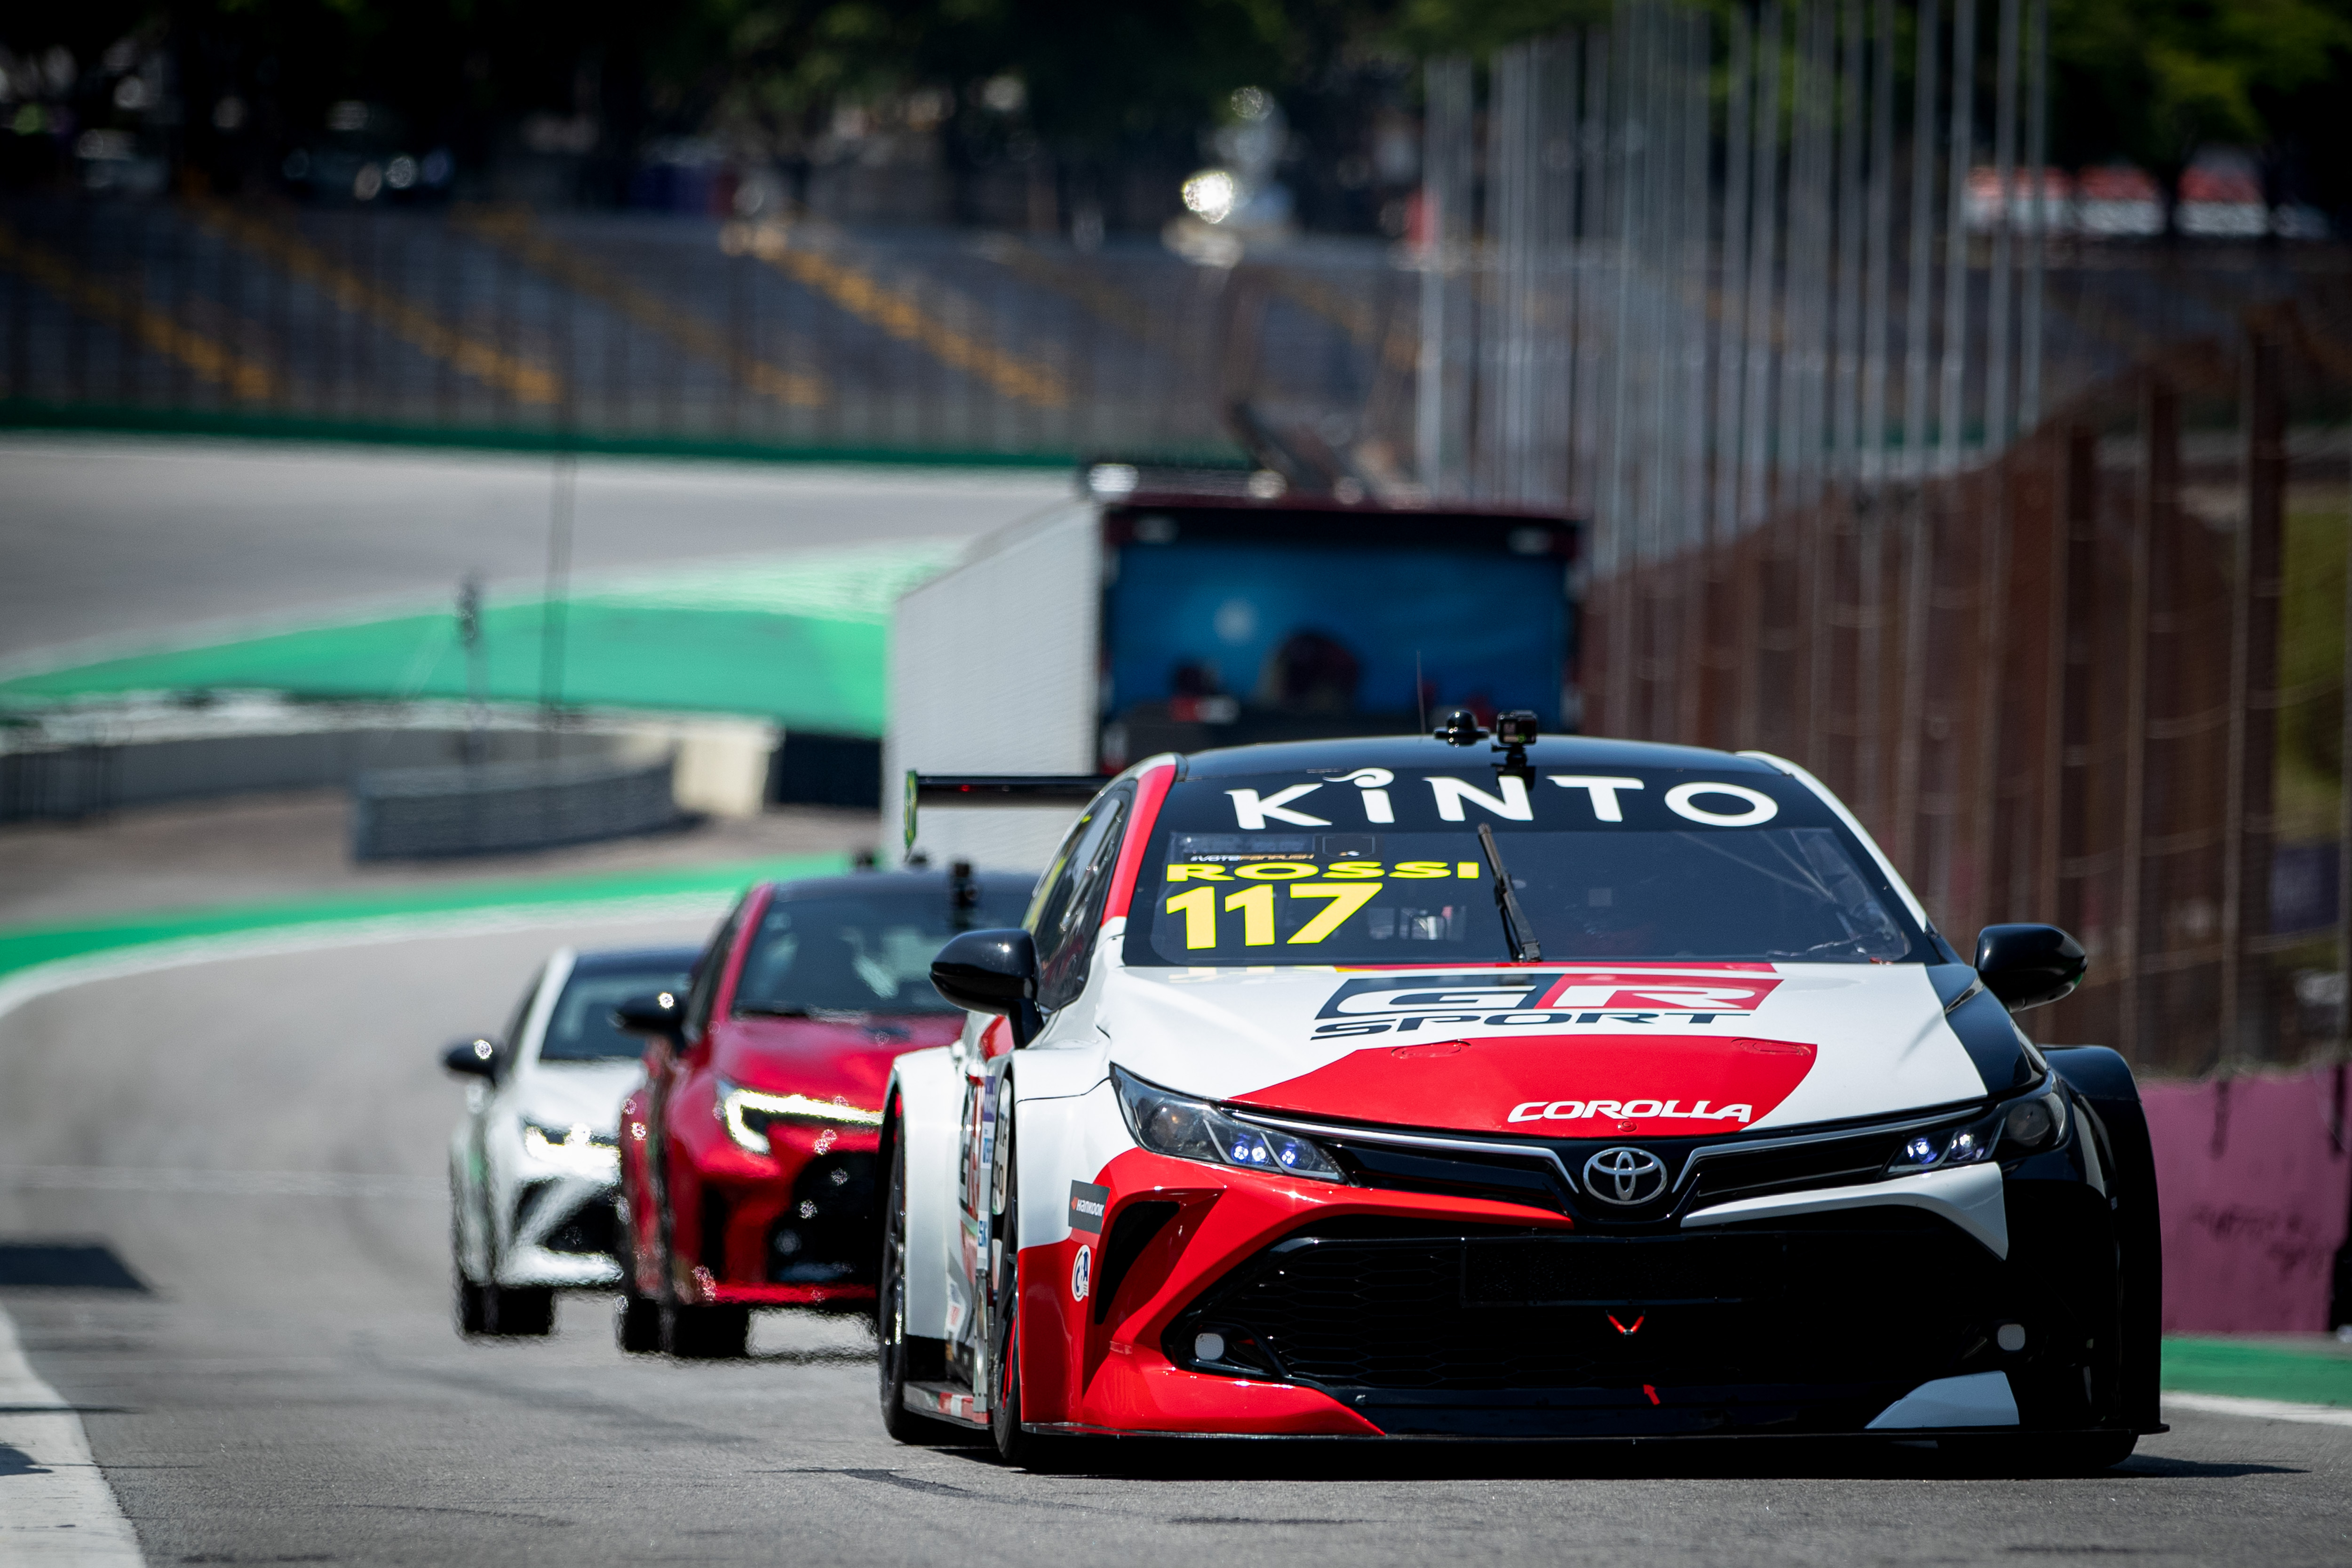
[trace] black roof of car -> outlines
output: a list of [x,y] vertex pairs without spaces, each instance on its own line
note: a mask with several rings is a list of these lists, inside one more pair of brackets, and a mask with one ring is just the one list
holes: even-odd
[[[1190,779],[1339,770],[1365,766],[1466,769],[1496,760],[1488,740],[1463,748],[1429,736],[1380,736],[1266,743],[1195,752],[1183,756],[1181,776]],[[1544,735],[1528,747],[1528,762],[1536,768],[1584,770],[1615,768],[1704,769],[1717,773],[1778,773],[1780,770],[1759,759],[1706,748],[1572,735]]]

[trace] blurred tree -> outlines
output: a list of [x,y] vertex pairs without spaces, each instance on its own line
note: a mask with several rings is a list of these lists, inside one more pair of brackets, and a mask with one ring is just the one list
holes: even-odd
[[[1509,44],[1573,27],[1607,24],[1612,9],[1611,0],[1400,0],[1387,24],[1387,31],[1399,46],[1419,56],[1462,54],[1482,56]],[[1735,0],[1703,0],[1711,9],[1727,10]]]
[[2125,158],[2151,171],[2167,192],[2168,223],[2178,202],[2179,179],[2201,149],[2225,144],[2263,153],[2277,200],[2282,175],[2294,164],[2320,180],[2308,195],[2340,211],[2348,194],[2342,165],[2347,139],[2341,93],[2352,81],[2352,0],[2053,0],[2052,14],[2053,156],[2072,167]]
[[[1273,89],[1295,127],[1289,177],[1318,226],[1368,227],[1378,201],[1357,176],[1374,119],[1410,110],[1416,59],[1444,52],[1483,56],[1513,40],[1608,20],[1611,0],[681,0],[661,6],[584,0],[88,0],[84,5],[0,10],[0,41],[20,60],[66,47],[79,73],[66,123],[144,127],[199,184],[234,187],[321,132],[331,105],[356,98],[384,110],[383,122],[413,147],[448,146],[464,170],[488,169],[530,115],[562,116],[588,140],[579,198],[620,201],[644,146],[658,136],[719,133],[749,155],[802,167],[839,111],[901,110],[900,124],[940,131],[948,166],[961,179],[1012,159],[1055,171],[1064,198],[1144,162],[1155,181],[1201,157],[1199,140],[1241,85]],[[2052,0],[2054,155],[2074,167],[2124,158],[2154,171],[2171,195],[2200,148],[2241,144],[2259,153],[2274,197],[2296,195],[2352,216],[2352,119],[2341,111],[2352,78],[2352,0]],[[128,42],[171,56],[176,97],[135,111],[121,107],[108,67]],[[1702,0],[1723,13],[1748,0]]]

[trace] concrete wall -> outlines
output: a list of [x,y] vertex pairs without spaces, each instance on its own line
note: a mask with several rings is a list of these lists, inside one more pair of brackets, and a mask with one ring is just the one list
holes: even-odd
[[2147,1082],[2141,1087],[2157,1163],[2164,1237],[2167,1332],[2318,1332],[2327,1331],[2337,1257],[2352,1214],[2352,1134],[2346,1131],[2347,1069],[2340,1066],[2193,1082]]
[[[54,742],[0,747],[0,820],[69,818],[106,811],[254,792],[346,786],[364,772],[453,764],[465,759],[468,730],[441,703],[424,712],[389,713],[360,704],[305,705],[244,700],[194,710],[69,716]],[[496,711],[478,736],[484,763],[567,762],[630,764],[674,756],[673,794],[685,811],[723,817],[755,817],[763,807],[780,731],[766,721],[720,717],[615,714],[570,719],[561,730],[541,731],[525,716]]]

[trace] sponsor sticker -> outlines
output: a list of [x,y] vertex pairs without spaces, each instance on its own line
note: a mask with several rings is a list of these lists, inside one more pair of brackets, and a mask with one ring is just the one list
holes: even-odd
[[1471,973],[1392,975],[1347,979],[1322,1005],[1314,1036],[1328,1038],[1438,1029],[1450,1033],[1454,1026],[1520,1028],[1620,1025],[1683,1027],[1750,1018],[1782,982],[1778,976],[1696,974],[1622,970],[1560,971],[1505,975]]
[[1091,1246],[1080,1245],[1074,1261],[1071,1280],[1071,1295],[1074,1302],[1082,1302],[1087,1299],[1090,1289],[1092,1252]]
[[1097,1236],[1101,1234],[1109,1194],[1108,1187],[1073,1181],[1069,1199],[1068,1224],[1071,1231]]
[[1635,1099],[1596,1099],[1586,1100],[1527,1101],[1512,1108],[1507,1121],[1602,1120],[1613,1123],[1622,1119],[1733,1121],[1743,1125],[1755,1119],[1752,1104],[1732,1103],[1715,1109],[1708,1099],[1699,1099],[1685,1109],[1680,1100]]

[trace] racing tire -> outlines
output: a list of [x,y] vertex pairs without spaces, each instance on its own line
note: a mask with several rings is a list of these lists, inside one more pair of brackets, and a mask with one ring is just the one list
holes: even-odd
[[906,1406],[908,1382],[940,1378],[941,1348],[938,1342],[905,1334],[906,1226],[907,1186],[904,1142],[894,1135],[892,1142],[876,1304],[878,1386],[881,1418],[887,1435],[901,1444],[932,1446],[971,1441],[973,1433],[918,1414]]
[[461,1337],[469,1339],[482,1336],[488,1332],[484,1288],[458,1273],[453,1280],[453,1304],[457,1328]]
[[482,1296],[485,1335],[504,1338],[547,1337],[554,1331],[555,1292],[551,1287],[503,1287],[489,1285],[476,1287]]
[[673,1358],[682,1360],[718,1360],[740,1359],[748,1353],[750,1310],[747,1306],[728,1304],[665,1304],[658,1313],[660,1350]]
[[2038,1474],[2059,1476],[2086,1476],[2101,1473],[2125,1462],[2135,1451],[2138,1436],[2131,1433],[2115,1433],[2048,1440],[2040,1446]]
[[453,1310],[457,1329],[461,1338],[475,1338],[488,1332],[485,1288],[469,1278],[466,1272],[462,1231],[458,1216],[462,1191],[453,1166],[451,1181],[450,1243],[452,1265]]
[[643,1354],[658,1353],[661,1349],[661,1313],[657,1303],[631,1292],[625,1292],[618,1303],[615,1314],[615,1339],[619,1349],[626,1353]]

